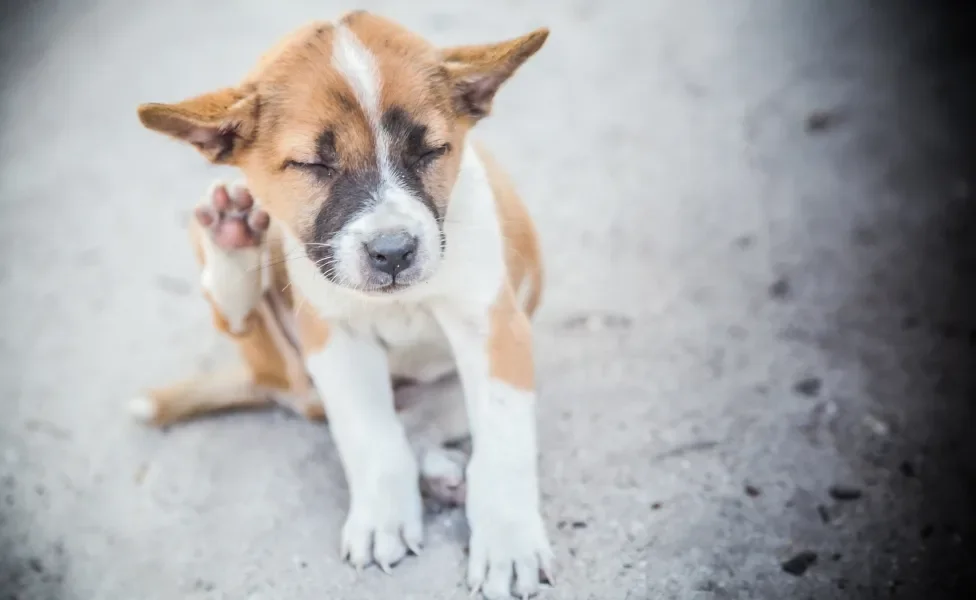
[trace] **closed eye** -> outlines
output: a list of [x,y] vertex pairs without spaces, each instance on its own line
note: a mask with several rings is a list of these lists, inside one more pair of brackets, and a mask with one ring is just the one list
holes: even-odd
[[445,144],[436,148],[430,149],[423,152],[418,155],[408,158],[408,165],[414,169],[421,169],[427,166],[432,162],[449,151],[451,147],[450,144]]
[[290,160],[284,164],[284,168],[298,169],[303,171],[310,172],[323,177],[332,177],[336,172],[336,168],[328,164],[320,162],[305,162]]

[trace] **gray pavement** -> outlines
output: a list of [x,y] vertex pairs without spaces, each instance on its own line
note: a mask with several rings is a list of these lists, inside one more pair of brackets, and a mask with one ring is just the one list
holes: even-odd
[[[539,224],[548,271],[548,289],[536,324],[544,507],[558,561],[559,584],[545,598],[613,600],[663,598],[913,598],[927,587],[913,569],[925,558],[920,537],[951,546],[962,526],[926,521],[925,460],[937,427],[960,416],[953,395],[940,404],[927,400],[944,377],[928,361],[945,328],[950,267],[919,258],[946,251],[944,237],[930,234],[970,191],[961,166],[951,159],[951,124],[924,111],[940,80],[923,76],[909,58],[925,41],[905,16],[881,16],[862,1],[774,2],[763,0],[519,1],[360,1],[444,44],[501,39],[547,24],[553,32],[545,48],[506,86],[480,135],[511,171]],[[34,4],[5,15],[0,123],[0,301],[3,307],[0,353],[0,597],[27,600],[241,599],[461,599],[464,521],[457,511],[430,514],[426,553],[401,564],[390,578],[373,569],[358,574],[338,561],[338,539],[348,495],[327,429],[275,412],[231,415],[157,432],[138,426],[123,407],[141,388],[234,360],[230,347],[211,330],[186,238],[188,212],[210,179],[233,174],[207,165],[190,150],[140,128],[134,110],[139,102],[175,100],[236,81],[267,46],[307,19],[334,16],[353,6],[330,2],[100,0]],[[819,557],[801,576],[785,572],[780,564],[805,550]],[[829,487],[856,486],[857,500],[832,499]],[[458,388],[411,391],[457,401]],[[939,517],[950,522],[966,508],[938,506]]]

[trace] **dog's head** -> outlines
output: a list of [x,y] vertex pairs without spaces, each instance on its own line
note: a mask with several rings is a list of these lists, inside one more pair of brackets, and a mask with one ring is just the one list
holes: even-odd
[[466,132],[489,112],[497,89],[545,43],[549,31],[541,29],[518,38],[491,44],[441,49],[394,23],[370,13],[354,12],[335,23],[313,23],[293,33],[263,57],[239,87],[221,89],[174,104],[146,104],[138,107],[142,125],[194,145],[209,161],[239,167],[264,208],[305,245],[308,254],[327,279],[362,292],[382,293],[394,291],[426,280],[437,271],[444,249],[442,226],[450,194],[458,174]]

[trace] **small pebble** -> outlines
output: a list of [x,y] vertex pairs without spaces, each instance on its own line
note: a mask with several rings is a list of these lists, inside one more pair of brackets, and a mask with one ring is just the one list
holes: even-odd
[[651,504],[651,509],[654,510],[660,510],[663,506],[661,502],[655,502]]
[[828,488],[828,493],[832,499],[840,501],[851,501],[859,499],[862,497],[863,493],[860,489],[852,486],[842,485],[838,484]]
[[805,120],[805,128],[808,133],[821,133],[828,130],[837,124],[840,120],[840,116],[837,112],[828,110],[817,110],[810,113]]
[[201,591],[212,591],[216,588],[215,584],[209,581],[201,579],[197,579],[194,583],[194,589]]
[[801,576],[812,566],[817,562],[817,554],[812,551],[801,551],[781,564],[782,570],[787,573],[794,576]]
[[799,394],[808,397],[816,397],[820,393],[822,386],[822,380],[817,377],[809,377],[798,380],[794,385],[793,390]]
[[828,524],[831,520],[831,516],[828,511],[827,507],[821,504],[817,506],[817,512],[821,520],[824,524]]
[[791,287],[789,282],[785,277],[781,277],[771,284],[768,290],[769,296],[775,299],[785,299],[790,293]]
[[743,235],[736,238],[734,242],[735,246],[742,250],[750,248],[754,244],[755,240],[754,236],[748,235]]
[[632,324],[632,319],[626,315],[618,314],[586,314],[571,317],[563,321],[562,328],[570,330],[585,330],[591,332],[596,332],[611,329],[628,329]]
[[744,491],[746,495],[753,498],[757,497],[761,494],[761,490],[755,486],[747,483],[744,487]]
[[34,572],[39,573],[43,573],[44,570],[42,561],[38,557],[33,557],[29,559],[28,563],[30,567]]
[[890,432],[890,428],[887,423],[872,415],[868,414],[863,417],[863,422],[875,435],[882,436],[887,436]]
[[572,524],[572,528],[575,529],[582,529],[587,527],[587,523],[583,521],[574,521]]
[[907,460],[902,462],[899,466],[899,470],[903,476],[910,478],[914,478],[916,475],[915,466],[909,461]]

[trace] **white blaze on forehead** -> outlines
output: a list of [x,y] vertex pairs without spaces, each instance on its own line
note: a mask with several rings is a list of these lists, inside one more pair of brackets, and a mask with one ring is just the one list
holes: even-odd
[[441,234],[434,216],[426,205],[412,194],[389,161],[390,142],[382,124],[381,98],[383,83],[376,57],[348,27],[339,25],[334,33],[332,64],[349,85],[367,118],[374,137],[376,150],[376,166],[380,175],[380,185],[372,193],[372,199],[354,219],[343,227],[342,232],[333,243],[336,257],[335,271],[341,280],[353,286],[362,286],[369,276],[369,268],[364,266],[363,247],[378,234],[391,231],[403,231],[415,237],[420,244],[416,254],[414,276],[423,280],[436,270],[440,258]]
[[381,125],[380,106],[380,98],[382,86],[382,79],[374,56],[350,29],[341,25],[336,28],[334,39],[332,60],[333,65],[352,88],[370,123],[376,142],[377,161],[382,174],[386,176],[389,172],[387,161],[388,142]]

